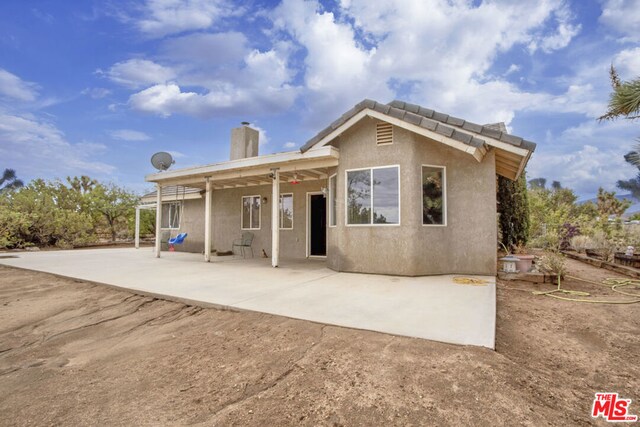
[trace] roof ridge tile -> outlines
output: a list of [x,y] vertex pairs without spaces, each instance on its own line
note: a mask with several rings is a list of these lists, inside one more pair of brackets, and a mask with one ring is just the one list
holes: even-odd
[[[299,149],[304,152],[366,108],[438,133],[475,147],[486,146],[486,143],[481,136],[492,138],[530,151],[535,151],[536,144],[514,135],[491,128],[485,125],[481,125],[450,115],[399,100],[394,100],[386,104],[379,103],[370,99],[364,99],[310,139]],[[474,136],[463,131],[471,132]]]

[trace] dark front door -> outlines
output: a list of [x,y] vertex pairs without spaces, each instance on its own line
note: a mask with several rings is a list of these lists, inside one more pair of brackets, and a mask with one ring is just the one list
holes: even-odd
[[309,229],[310,235],[309,239],[310,251],[310,256],[326,256],[326,199],[322,194],[314,195],[310,195],[310,220]]

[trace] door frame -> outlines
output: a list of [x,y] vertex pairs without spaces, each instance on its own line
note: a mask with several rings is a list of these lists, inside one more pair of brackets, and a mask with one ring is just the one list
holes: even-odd
[[[310,211],[311,195],[323,195],[325,194],[321,191],[306,192],[306,245],[305,243],[306,251],[306,258],[326,259],[326,253],[324,256],[316,255],[311,255],[310,244],[311,244],[310,235],[311,209]],[[325,242],[327,242],[328,234],[328,226],[325,226]],[[329,213],[327,209],[325,213]],[[328,245],[326,245],[327,249],[328,252]]]

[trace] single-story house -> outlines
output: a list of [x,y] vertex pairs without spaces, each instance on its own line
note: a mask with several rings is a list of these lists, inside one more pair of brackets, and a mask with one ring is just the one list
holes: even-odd
[[252,247],[257,256],[265,251],[275,268],[282,258],[324,258],[328,267],[338,271],[415,276],[443,274],[465,274],[494,275],[496,271],[497,220],[496,207],[496,176],[500,175],[515,180],[520,176],[535,148],[535,144],[506,132],[503,124],[480,125],[412,104],[396,101],[386,104],[364,99],[295,151],[259,156],[258,132],[247,125],[231,130],[231,160],[195,167],[164,171],[146,176],[146,181],[157,184],[157,190],[143,199],[156,205],[156,256],[160,256],[162,230],[169,230],[173,236],[182,231],[189,234],[180,250],[204,253],[204,260],[209,261],[213,250],[230,250],[233,242],[245,232],[253,234]]

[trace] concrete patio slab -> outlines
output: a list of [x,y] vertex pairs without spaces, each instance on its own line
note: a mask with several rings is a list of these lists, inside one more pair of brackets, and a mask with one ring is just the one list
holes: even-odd
[[163,297],[204,303],[227,308],[262,312],[322,323],[453,343],[494,348],[496,311],[495,277],[473,276],[488,281],[487,286],[470,286],[453,283],[453,276],[405,277],[347,273],[339,273],[326,268],[324,262],[316,260],[283,260],[280,268],[272,268],[268,259],[242,259],[232,258],[213,263],[204,263],[200,254],[175,252],[163,254],[162,258],[154,258],[151,248],[128,249],[96,249],[65,251],[27,252],[15,254],[17,258],[0,258],[0,264],[51,273],[73,278],[101,283]]

